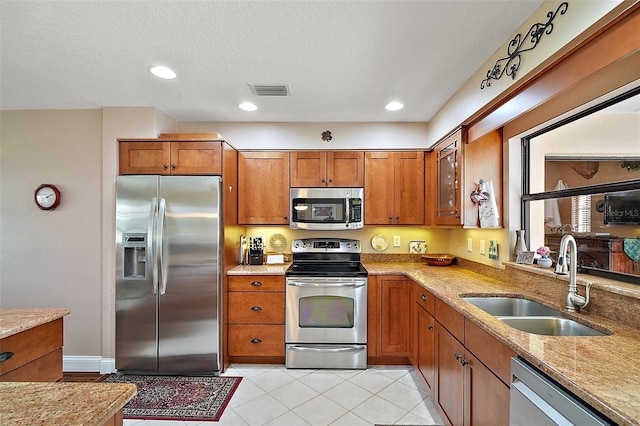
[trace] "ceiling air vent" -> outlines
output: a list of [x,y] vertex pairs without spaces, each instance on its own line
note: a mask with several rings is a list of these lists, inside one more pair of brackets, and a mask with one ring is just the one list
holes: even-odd
[[249,84],[251,91],[257,96],[290,96],[290,91],[288,85],[280,84]]

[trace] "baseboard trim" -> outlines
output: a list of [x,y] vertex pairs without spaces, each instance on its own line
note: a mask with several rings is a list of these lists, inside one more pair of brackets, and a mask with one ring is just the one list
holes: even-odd
[[98,372],[101,374],[112,373],[116,371],[115,366],[115,358],[105,358],[98,356],[63,356],[63,372]]

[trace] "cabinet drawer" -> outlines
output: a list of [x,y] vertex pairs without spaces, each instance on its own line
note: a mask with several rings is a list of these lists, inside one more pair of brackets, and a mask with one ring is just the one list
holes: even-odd
[[233,275],[235,276],[228,276],[228,283],[229,291],[279,291],[283,292],[285,288],[285,283],[284,276],[276,275],[245,275],[239,276]]
[[0,363],[0,375],[4,374],[43,356],[63,346],[63,324],[62,317],[56,320],[13,335],[0,340],[0,353],[8,352],[12,352],[13,356],[9,359]]
[[465,318],[465,346],[471,352],[497,376],[506,384],[509,385],[511,380],[511,358],[517,355],[513,351],[475,324],[469,320]]
[[252,292],[228,292],[229,301],[228,310],[229,308],[228,319],[230,323],[255,323],[284,324],[285,310],[285,300],[284,293]]
[[0,376],[0,382],[50,382],[59,381],[63,379],[62,354],[62,348],[58,348],[52,352],[8,372]]
[[284,334],[285,330],[283,325],[244,325],[230,324],[228,327],[228,352],[230,356],[285,356],[285,351]]
[[415,282],[413,292],[413,299],[428,312],[433,315],[435,308],[435,299],[433,295],[427,290],[420,286],[420,285]]
[[457,339],[461,342],[464,342],[464,317],[454,309],[440,300],[436,298],[435,303],[435,319],[441,324]]

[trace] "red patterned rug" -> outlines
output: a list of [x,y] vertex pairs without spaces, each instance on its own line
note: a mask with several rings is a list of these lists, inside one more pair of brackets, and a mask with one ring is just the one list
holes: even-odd
[[123,418],[130,419],[181,420],[218,421],[231,398],[241,381],[242,377],[181,376],[120,375],[112,374],[104,378],[104,382],[121,383],[132,383],[137,385],[137,395],[123,407]]

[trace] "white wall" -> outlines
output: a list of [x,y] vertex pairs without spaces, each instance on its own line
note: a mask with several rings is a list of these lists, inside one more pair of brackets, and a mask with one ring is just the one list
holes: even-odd
[[[102,355],[102,201],[102,110],[65,111],[3,111],[0,116],[0,175],[2,184],[0,196],[0,307],[51,307],[69,308],[72,313],[65,318],[64,354]],[[41,211],[33,201],[33,191],[42,183],[54,183],[61,192],[61,205],[54,211]]]

